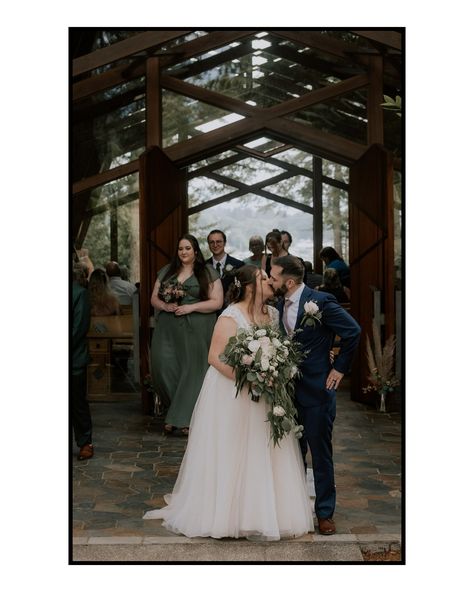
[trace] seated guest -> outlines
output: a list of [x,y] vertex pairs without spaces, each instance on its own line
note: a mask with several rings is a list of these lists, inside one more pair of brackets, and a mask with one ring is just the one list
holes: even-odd
[[89,290],[91,306],[91,316],[103,316],[116,315],[120,314],[120,304],[118,299],[110,290],[108,284],[108,278],[106,273],[101,269],[95,269],[90,276],[88,288]]
[[322,284],[323,280],[323,275],[313,272],[313,267],[311,261],[304,261],[304,265],[306,270],[306,285],[311,288],[314,289]]
[[[227,238],[223,231],[216,229],[210,232],[207,238],[208,246],[213,256],[205,261],[206,264],[210,264],[217,272],[222,282],[224,297],[234,277],[230,272],[244,265],[243,261],[230,256],[225,250]],[[227,305],[224,301],[224,306],[217,314],[219,315]]]
[[251,265],[261,268],[264,257],[264,242],[262,236],[255,235],[249,238],[249,250],[252,252],[252,256],[244,259],[244,264]]
[[132,305],[133,295],[136,289],[134,285],[131,282],[123,280],[121,276],[121,269],[117,262],[113,261],[109,261],[106,266],[106,271],[109,281],[110,290],[115,294],[118,299],[120,304],[125,305]]
[[339,276],[336,270],[332,268],[328,268],[324,271],[323,278],[323,284],[314,289],[321,291],[334,295],[339,303],[346,303],[350,302],[350,290],[347,288],[342,286]]
[[350,270],[348,266],[334,248],[330,247],[324,247],[320,252],[319,256],[324,263],[327,268],[333,268],[338,272],[342,285],[350,289]]

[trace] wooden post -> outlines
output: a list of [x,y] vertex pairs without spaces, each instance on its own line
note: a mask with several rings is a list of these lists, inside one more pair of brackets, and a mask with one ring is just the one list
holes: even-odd
[[313,268],[316,273],[322,274],[322,262],[319,258],[319,252],[321,251],[323,244],[323,225],[322,174],[322,159],[317,157],[313,157]]
[[376,143],[383,144],[383,109],[381,105],[384,101],[383,96],[383,58],[380,54],[375,56],[370,56],[369,67],[369,85],[367,105],[368,128],[367,131],[367,142],[369,146]]

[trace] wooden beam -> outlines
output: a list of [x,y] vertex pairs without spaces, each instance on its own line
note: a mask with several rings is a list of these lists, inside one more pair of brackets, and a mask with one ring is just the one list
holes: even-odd
[[131,56],[141,51],[153,49],[169,41],[185,35],[192,32],[191,30],[162,30],[160,31],[147,31],[133,36],[126,39],[74,59],[72,65],[72,75],[77,76],[84,73],[121,59]]
[[366,86],[369,82],[369,77],[365,74],[361,74],[347,79],[343,81],[309,92],[298,98],[294,98],[279,105],[266,109],[266,115],[273,117],[282,117],[294,112],[299,111],[313,105]]
[[249,136],[263,129],[263,122],[258,118],[247,118],[225,126],[220,128],[168,147],[164,151],[169,158],[178,166],[185,166],[196,160],[197,155],[201,159],[234,146],[244,140],[249,141]]
[[368,120],[367,129],[367,142],[369,146],[377,143],[383,145],[384,141],[384,132],[383,109],[381,105],[384,101],[383,96],[383,56],[373,56],[370,58],[369,71],[370,82],[367,100],[367,116]]
[[365,151],[367,146],[340,137],[330,133],[324,132],[296,122],[284,119],[274,119],[265,123],[266,128],[272,131],[278,139],[282,139],[286,141],[291,141],[303,148],[307,148],[311,152],[319,155],[339,163],[349,166],[359,158]]
[[318,157],[313,157],[313,243],[313,268],[315,272],[321,274],[323,273],[322,262],[319,258],[319,253],[323,246],[323,188],[322,159]]
[[117,85],[127,82],[145,75],[146,69],[145,61],[141,60],[132,63],[119,66],[102,74],[88,78],[84,80],[75,83],[72,87],[72,98],[74,102]]
[[146,147],[156,146],[161,147],[162,143],[162,98],[161,85],[160,58],[156,57],[147,58],[146,69]]
[[356,45],[348,44],[334,38],[315,31],[293,30],[272,30],[268,32],[275,36],[289,40],[301,46],[301,45],[317,49],[319,50],[344,59],[348,59],[347,51],[352,51],[359,48]]
[[353,33],[370,40],[375,42],[400,51],[402,50],[402,36],[400,32],[393,30],[352,30]]
[[244,116],[258,116],[264,113],[263,109],[250,105],[244,102],[229,96],[207,89],[194,85],[167,75],[163,75],[161,80],[163,88],[204,102],[228,111],[237,113]]
[[83,191],[100,186],[112,181],[136,172],[139,170],[139,160],[135,160],[125,164],[83,179],[74,183],[72,187],[72,193],[77,194]]
[[[143,58],[139,58],[130,64],[119,66],[102,74],[75,83],[72,90],[73,100],[77,100],[119,84],[136,78],[145,74],[145,62]],[[219,47],[226,44],[229,44],[243,37],[250,35],[258,31],[217,31],[178,46],[179,50],[179,55],[169,55],[162,57],[161,67],[164,68]]]
[[306,205],[272,193],[263,188],[269,185],[272,185],[293,176],[292,174],[287,173],[283,173],[279,175],[251,185],[247,185],[234,179],[229,179],[221,175],[213,173],[207,175],[215,180],[235,187],[240,190],[244,191],[244,194],[253,193],[272,200],[287,206],[296,208],[312,215],[313,209]]
[[205,176],[209,172],[213,171],[238,162],[248,157],[243,154],[235,154],[214,163],[212,163],[188,173],[187,178],[188,180],[200,176]]

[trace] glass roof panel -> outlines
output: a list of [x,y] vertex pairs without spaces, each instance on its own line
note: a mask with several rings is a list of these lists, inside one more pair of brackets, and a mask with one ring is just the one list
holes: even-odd
[[[259,235],[264,238],[266,233],[273,228],[284,228],[290,231],[293,237],[292,253],[307,260],[313,261],[313,219],[312,215],[262,197],[250,193],[244,196],[220,204],[192,215],[188,219],[190,232],[198,238],[204,255],[209,256],[206,238],[209,231],[214,228],[220,228],[227,234],[227,243],[226,250],[233,256],[243,259],[252,255],[248,250],[249,238],[253,235]],[[262,228],[262,219],[265,225]]]
[[206,166],[220,161],[229,157],[237,154],[235,151],[230,150],[223,152],[205,159],[199,161],[188,166],[188,172],[191,172]]
[[[138,100],[127,101],[130,95],[117,96],[110,100],[100,104],[90,102],[85,106],[74,113],[73,139],[74,143],[73,152],[74,160],[73,181],[78,180],[132,161],[144,150],[146,134],[145,123],[145,97],[138,92]],[[131,96],[136,96],[133,91]]]
[[231,178],[246,184],[251,185],[278,175],[284,172],[281,168],[272,164],[249,157],[238,162],[224,167],[215,171],[217,174]]
[[313,202],[313,186],[312,179],[305,176],[295,175],[290,178],[285,179],[275,184],[271,185],[265,187],[265,190],[278,196],[284,197],[306,205],[311,206]]
[[306,109],[287,116],[288,119],[316,128],[320,130],[344,137],[353,141],[365,144],[367,136],[367,113],[366,115],[367,94],[367,90],[358,90],[334,98]]
[[305,152],[295,148],[291,148],[276,155],[272,158],[283,161],[296,166],[312,171],[313,169],[312,154]]
[[163,146],[166,147],[224,126],[244,118],[243,116],[221,109],[197,100],[167,90],[163,90],[162,98],[163,118]]
[[200,204],[236,191],[236,188],[218,181],[204,177],[196,177],[189,180],[188,185],[188,206],[192,207]]
[[263,35],[257,34],[239,42],[235,42],[178,64],[168,69],[167,73],[174,75],[194,85],[221,93],[261,107],[268,107],[293,98],[299,97],[315,89],[336,83],[361,71],[358,67],[348,66],[347,62],[336,57],[327,55],[299,44],[268,34]]

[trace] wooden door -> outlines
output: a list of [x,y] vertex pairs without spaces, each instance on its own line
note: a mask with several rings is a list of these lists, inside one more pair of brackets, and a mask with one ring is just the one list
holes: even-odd
[[[393,156],[380,145],[374,143],[350,169],[349,208],[349,246],[351,273],[351,313],[362,327],[361,341],[354,362],[351,377],[351,399],[367,403],[374,400],[373,393],[364,394],[361,389],[367,385],[368,367],[366,353],[366,334],[372,335],[372,320],[375,315],[382,323],[381,330],[382,340],[395,332],[394,264],[393,185]],[[378,299],[374,304],[374,293]],[[380,301],[380,312],[376,303]]]
[[[142,385],[145,377],[149,372],[150,318],[153,314],[153,309],[150,303],[151,293],[159,270],[170,261],[175,251],[178,238],[186,231],[187,225],[185,173],[173,164],[160,148],[155,146],[146,150],[140,158],[139,178],[140,182],[139,207],[140,213],[140,376]],[[145,413],[151,413],[153,403],[151,395],[142,387],[142,406]]]

